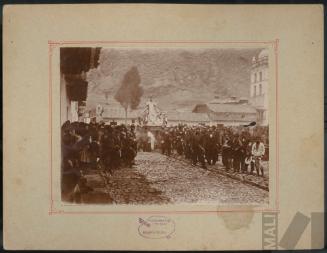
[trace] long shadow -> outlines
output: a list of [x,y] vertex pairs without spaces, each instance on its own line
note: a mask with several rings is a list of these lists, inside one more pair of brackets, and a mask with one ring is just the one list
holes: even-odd
[[81,199],[76,202],[76,199],[71,198],[71,193],[73,189],[70,189],[69,194],[62,194],[62,201],[67,203],[84,204],[141,204],[145,205],[152,204],[164,204],[171,203],[170,199],[165,196],[163,192],[155,188],[151,182],[147,180],[146,175],[141,174],[134,168],[123,168],[113,171],[111,175],[99,170],[86,171],[85,176],[89,179],[87,184],[92,190],[81,195]]
[[107,178],[107,183],[110,189],[110,193],[115,203],[120,204],[166,204],[171,202],[169,198],[165,196],[163,192],[153,187],[153,184],[148,180],[147,180],[146,176],[140,173],[134,168],[123,168],[118,170],[114,171],[113,175]]

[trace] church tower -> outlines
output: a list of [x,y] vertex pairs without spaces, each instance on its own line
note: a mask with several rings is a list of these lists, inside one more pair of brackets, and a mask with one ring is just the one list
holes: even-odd
[[263,49],[256,58],[254,56],[252,60],[251,73],[250,100],[251,105],[256,108],[257,112],[257,121],[258,125],[268,125],[268,78],[268,49]]

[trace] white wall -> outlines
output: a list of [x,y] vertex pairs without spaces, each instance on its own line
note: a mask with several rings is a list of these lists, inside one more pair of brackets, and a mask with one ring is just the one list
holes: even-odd
[[61,125],[66,121],[71,119],[70,111],[71,111],[69,98],[68,100],[67,96],[66,87],[66,82],[64,78],[64,75],[61,75],[60,82],[60,101]]

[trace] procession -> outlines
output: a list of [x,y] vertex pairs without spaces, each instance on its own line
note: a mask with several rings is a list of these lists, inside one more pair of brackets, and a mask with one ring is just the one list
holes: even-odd
[[[134,161],[139,152],[155,152],[167,156],[187,160],[190,166],[198,166],[200,170],[205,169],[209,166],[219,166],[227,171],[264,177],[264,172],[262,161],[268,161],[268,154],[264,143],[268,144],[268,128],[257,127],[248,125],[233,127],[199,125],[190,127],[182,124],[172,127],[166,127],[164,120],[161,127],[155,131],[151,130],[151,126],[144,125],[142,126],[133,124],[129,125],[122,124],[118,125],[113,123],[109,124],[92,122],[88,124],[83,122],[72,122],[66,121],[62,127],[62,149],[63,155],[62,170],[62,186],[63,192],[70,193],[74,201],[80,201],[81,195],[94,190],[87,185],[87,179],[83,176],[87,170],[103,171],[107,177],[113,176],[116,171],[139,165]],[[159,117],[159,113],[151,111],[151,103],[144,120],[148,123],[154,124]]]
[[[269,197],[269,126],[267,105],[268,67],[268,54],[266,49],[237,50],[213,49],[201,51],[183,50],[133,50],[93,48],[73,49],[66,48],[62,50],[61,71],[62,98],[61,111],[61,193],[62,201],[77,204],[170,204],[182,203],[247,204],[267,204]],[[221,60],[224,55],[235,59],[238,63],[224,65]],[[224,82],[217,86],[217,76],[219,71],[225,78]],[[238,68],[239,79],[235,84],[230,83],[235,77],[233,71]],[[85,54],[85,62],[74,61]],[[186,60],[191,57],[197,60],[192,63]],[[238,61],[241,54],[247,61]],[[186,63],[181,69],[179,61]],[[199,63],[206,59],[205,66]]]

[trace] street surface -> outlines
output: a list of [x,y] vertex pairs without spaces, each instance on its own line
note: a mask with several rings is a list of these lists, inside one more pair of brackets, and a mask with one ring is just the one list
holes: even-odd
[[[220,174],[215,171],[215,167],[211,166],[208,171],[198,166],[192,166],[189,161],[168,157],[156,152],[139,152],[136,158],[136,164],[131,168],[124,168],[114,171],[113,175],[109,175],[99,171],[90,172],[87,174],[89,185],[94,188],[94,192],[84,198],[87,203],[95,203],[138,204],[192,203],[231,204],[268,204],[269,192],[254,186],[245,184],[239,181]],[[100,192],[108,197],[102,197],[100,201],[97,199]],[[216,167],[221,165],[215,165]]]

